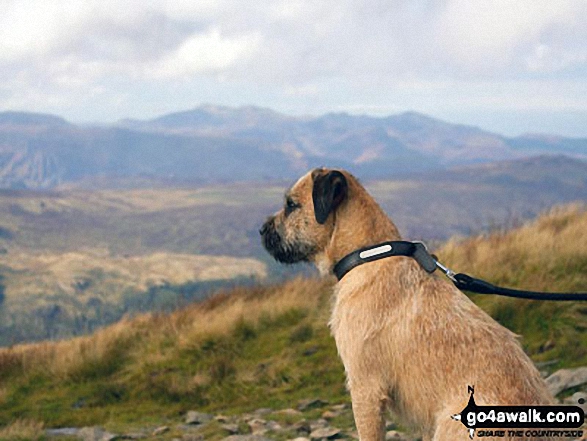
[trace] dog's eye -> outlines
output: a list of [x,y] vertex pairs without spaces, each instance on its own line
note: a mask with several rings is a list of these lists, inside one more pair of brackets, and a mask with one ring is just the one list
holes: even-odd
[[297,203],[290,198],[287,198],[286,201],[285,210],[285,214],[288,215],[296,209],[300,207],[300,204]]

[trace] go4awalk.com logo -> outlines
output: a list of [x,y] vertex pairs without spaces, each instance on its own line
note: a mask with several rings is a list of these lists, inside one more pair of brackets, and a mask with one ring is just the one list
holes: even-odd
[[583,434],[583,430],[576,430],[584,423],[584,413],[582,408],[577,406],[479,406],[475,403],[474,394],[474,387],[468,386],[470,397],[467,406],[459,413],[451,416],[454,420],[459,421],[469,430],[469,437],[473,439],[476,429],[479,437],[487,436],[498,437],[569,437],[580,438]]

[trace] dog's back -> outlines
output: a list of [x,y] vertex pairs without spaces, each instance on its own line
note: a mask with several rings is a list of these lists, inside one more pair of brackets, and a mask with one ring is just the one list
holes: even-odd
[[553,400],[533,363],[523,351],[514,334],[496,322],[447,281],[437,276],[426,275],[410,258],[394,258],[371,263],[355,269],[345,276],[344,283],[338,283],[331,323],[331,328],[350,379],[354,378],[357,371],[370,372],[371,376],[381,378],[380,391],[395,414],[426,436],[449,440],[467,439],[468,434],[463,425],[452,420],[450,416],[462,411],[470,398],[466,386],[475,386],[477,405],[538,405],[551,404]]

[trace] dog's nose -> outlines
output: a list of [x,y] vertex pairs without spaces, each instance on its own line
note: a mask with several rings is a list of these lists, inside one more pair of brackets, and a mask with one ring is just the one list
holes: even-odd
[[269,229],[273,226],[274,222],[274,217],[269,217],[265,223],[264,223],[259,231],[260,235],[262,236],[266,235],[269,231]]

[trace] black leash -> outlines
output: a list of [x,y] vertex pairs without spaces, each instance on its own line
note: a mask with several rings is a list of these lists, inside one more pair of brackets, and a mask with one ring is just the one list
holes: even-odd
[[351,270],[359,265],[384,258],[396,256],[405,256],[414,258],[424,270],[431,274],[438,268],[453,282],[458,289],[474,293],[498,295],[519,298],[538,300],[575,301],[587,301],[587,293],[558,293],[527,291],[507,288],[496,286],[484,280],[475,278],[463,273],[457,274],[437,261],[427,250],[426,246],[422,242],[390,241],[371,246],[362,248],[349,254],[336,263],[333,270],[339,281]]

